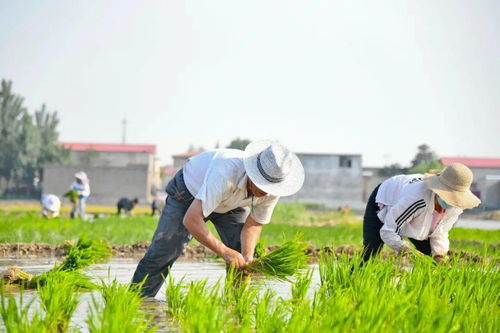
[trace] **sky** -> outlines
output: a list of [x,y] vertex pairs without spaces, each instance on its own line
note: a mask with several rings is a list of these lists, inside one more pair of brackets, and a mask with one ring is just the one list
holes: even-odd
[[190,144],[207,148],[227,145],[235,137],[278,140],[295,152],[350,153],[362,154],[364,166],[380,166],[397,162],[406,166],[415,154],[418,145],[426,143],[441,156],[500,157],[500,2],[495,0],[349,1],[239,1],[229,0],[207,1],[90,1],[80,0],[52,1],[44,0],[20,1],[0,0],[0,78],[13,81],[13,91],[25,97],[25,104],[31,112],[45,103],[49,110],[57,110],[61,120],[59,128],[61,141],[96,142],[120,142],[122,138],[122,119],[127,118],[127,143],[149,143],[158,145],[158,156],[163,163],[168,163],[172,154],[185,152]]

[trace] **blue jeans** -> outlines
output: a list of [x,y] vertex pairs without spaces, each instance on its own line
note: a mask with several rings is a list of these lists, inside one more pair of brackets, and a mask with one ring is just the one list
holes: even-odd
[[[162,285],[172,265],[182,253],[186,244],[193,238],[183,224],[184,215],[194,199],[186,187],[184,182],[182,168],[168,184],[166,189],[168,196],[151,243],[145,255],[139,263],[134,274],[132,282],[138,283],[146,279],[141,291],[142,296],[154,297]],[[223,214],[213,213],[204,220],[212,221],[223,243],[231,249],[241,252],[241,245],[240,234],[248,213],[244,208],[237,208]]]

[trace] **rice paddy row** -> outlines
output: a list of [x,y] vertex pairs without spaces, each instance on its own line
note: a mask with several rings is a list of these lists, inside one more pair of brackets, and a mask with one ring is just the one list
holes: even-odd
[[[500,273],[494,264],[463,264],[459,262],[450,262],[445,265],[438,265],[428,258],[420,257],[414,259],[412,268],[401,264],[400,258],[378,259],[361,265],[359,257],[342,256],[323,256],[319,263],[320,283],[312,286],[312,270],[303,270],[296,274],[291,282],[291,291],[288,297],[280,297],[273,291],[266,288],[264,283],[247,279],[242,280],[230,271],[224,280],[220,280],[214,285],[209,285],[206,280],[187,282],[167,278],[166,297],[167,302],[161,306],[161,311],[167,312],[167,323],[153,322],[135,288],[115,281],[101,284],[88,307],[87,322],[89,332],[143,332],[154,331],[156,325],[172,327],[182,332],[426,332],[497,332],[500,327]],[[8,332],[55,332],[78,331],[70,325],[73,312],[80,299],[80,291],[74,289],[68,281],[62,278],[47,281],[46,285],[40,288],[36,300],[26,304],[2,291],[0,312]]]

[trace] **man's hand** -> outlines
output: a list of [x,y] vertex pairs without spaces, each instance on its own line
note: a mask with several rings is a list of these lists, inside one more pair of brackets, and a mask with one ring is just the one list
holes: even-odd
[[246,264],[247,264],[251,263],[254,259],[253,255],[247,255],[243,256],[244,259]]
[[226,248],[222,254],[223,259],[230,265],[235,267],[237,268],[241,268],[246,265],[246,261],[240,253],[232,249],[228,248]]

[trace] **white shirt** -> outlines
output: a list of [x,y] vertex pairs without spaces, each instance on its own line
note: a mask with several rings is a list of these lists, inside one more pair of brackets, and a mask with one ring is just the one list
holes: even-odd
[[383,182],[379,188],[376,198],[376,203],[381,203],[386,206],[377,214],[379,218],[384,224],[380,231],[381,239],[395,251],[399,252],[406,242],[400,236],[410,237],[417,240],[424,240],[429,239],[433,255],[445,255],[449,248],[449,244],[448,233],[462,212],[460,208],[451,208],[446,210],[441,220],[434,230],[431,230],[433,218],[435,195],[431,190],[427,188],[423,181],[423,177],[420,173],[411,175],[402,175],[393,177]]
[[80,192],[82,196],[87,197],[90,195],[90,187],[88,183],[81,184],[75,181],[75,182],[72,183],[70,189],[76,191]]
[[202,202],[203,213],[204,217],[208,217],[212,212],[221,213],[225,213],[239,207],[251,207],[250,215],[257,222],[263,224],[269,223],[275,206],[278,201],[279,197],[269,195],[261,198],[253,197],[247,192],[247,183],[248,177],[244,167],[243,158],[247,155],[244,151],[233,149],[217,149],[199,154],[188,160],[183,169],[185,184],[191,194]]
[[43,208],[50,211],[57,212],[60,210],[61,203],[59,198],[55,195],[51,194],[44,194],[41,199],[41,203]]

